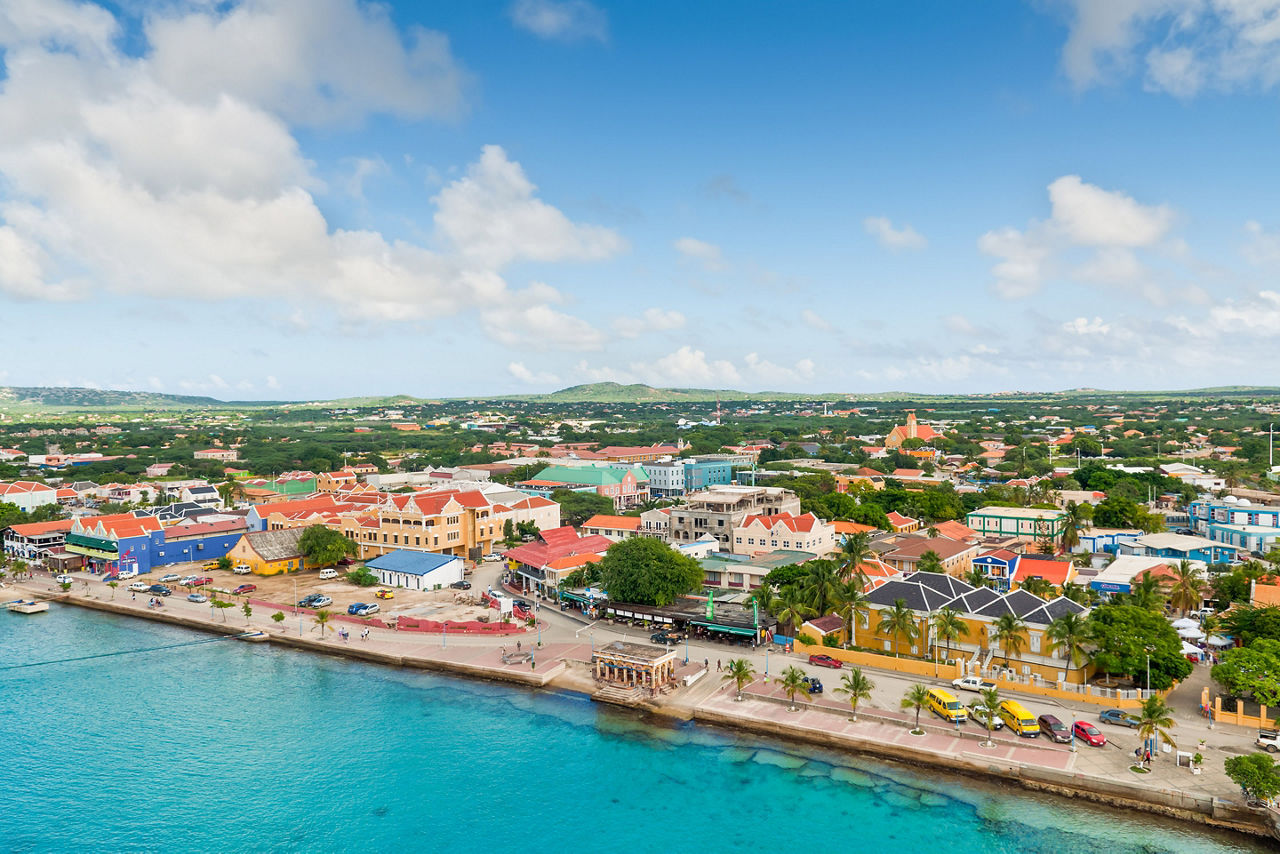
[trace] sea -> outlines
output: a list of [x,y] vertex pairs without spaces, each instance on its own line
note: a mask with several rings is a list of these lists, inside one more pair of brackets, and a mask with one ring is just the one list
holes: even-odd
[[1258,852],[1272,850],[1266,843],[1158,818],[1027,793],[1003,786],[690,724],[667,724],[566,694],[408,671],[210,636],[173,627],[56,604],[42,615],[0,614],[0,852],[380,852],[384,851],[661,852],[823,851],[1068,852]]

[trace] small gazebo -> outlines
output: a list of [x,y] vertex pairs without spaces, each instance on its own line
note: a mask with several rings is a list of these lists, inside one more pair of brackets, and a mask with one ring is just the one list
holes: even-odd
[[595,648],[592,658],[595,677],[610,684],[630,688],[659,688],[675,680],[677,653],[667,648],[619,641],[614,641]]

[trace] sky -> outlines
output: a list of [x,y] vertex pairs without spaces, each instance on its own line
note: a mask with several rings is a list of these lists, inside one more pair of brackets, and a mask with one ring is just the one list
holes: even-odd
[[358,0],[0,0],[0,385],[122,388],[235,399],[325,399],[356,395],[472,396],[539,392],[594,381],[781,391],[965,393],[1078,388],[1165,389],[1277,382],[1280,292],[1280,0],[1054,0],[902,3],[529,0],[369,3]]

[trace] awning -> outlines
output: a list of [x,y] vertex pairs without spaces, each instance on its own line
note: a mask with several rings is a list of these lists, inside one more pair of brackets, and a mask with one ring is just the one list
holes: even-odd
[[1200,624],[1196,620],[1184,617],[1173,622],[1172,627],[1176,630],[1191,628],[1198,628]]
[[745,628],[726,626],[705,621],[691,621],[690,625],[700,626],[710,630],[756,638],[757,632],[755,628]]
[[1199,655],[1203,652],[1199,648],[1185,641],[1182,644],[1182,653],[1185,655]]
[[1179,638],[1180,637],[1187,640],[1200,640],[1205,638],[1206,636],[1204,632],[1197,628],[1186,628],[1178,631]]
[[1215,635],[1212,635],[1207,638],[1206,643],[1211,646],[1218,647],[1234,646],[1234,641],[1230,639]]

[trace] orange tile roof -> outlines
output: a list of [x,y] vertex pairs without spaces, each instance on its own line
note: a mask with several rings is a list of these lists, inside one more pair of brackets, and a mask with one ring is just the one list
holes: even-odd
[[838,520],[831,523],[834,527],[836,534],[841,535],[848,535],[858,533],[868,533],[877,530],[874,526],[848,521],[842,521]]
[[602,514],[597,514],[586,521],[581,527],[586,528],[605,528],[637,531],[641,524],[641,518],[632,516],[622,516]]
[[1041,577],[1055,586],[1060,587],[1072,579],[1075,574],[1075,568],[1073,563],[1069,561],[1060,561],[1023,555],[1018,560],[1014,581],[1020,584],[1031,577]]
[[21,536],[30,536],[59,531],[69,532],[72,528],[74,520],[69,519],[46,522],[15,524],[10,527],[13,532]]

